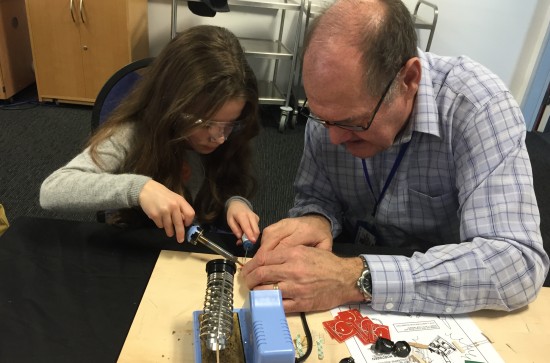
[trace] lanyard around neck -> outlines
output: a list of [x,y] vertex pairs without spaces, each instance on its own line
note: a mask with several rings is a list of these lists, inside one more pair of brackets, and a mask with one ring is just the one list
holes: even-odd
[[407,142],[401,145],[399,152],[395,160],[391,170],[377,199],[376,198],[369,175],[365,159],[362,159],[362,163],[363,167],[364,175],[373,196],[375,200],[375,204],[372,213],[373,218],[376,213],[379,204],[383,198],[385,193],[389,186],[403,158],[408,147],[410,142]]

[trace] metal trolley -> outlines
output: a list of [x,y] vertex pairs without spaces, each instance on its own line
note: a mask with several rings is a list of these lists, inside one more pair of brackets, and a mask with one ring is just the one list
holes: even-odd
[[[279,105],[281,110],[278,128],[281,133],[288,126],[292,128],[297,124],[294,117],[295,98],[293,90],[301,35],[303,14],[305,10],[304,0],[228,0],[228,4],[231,9],[245,10],[249,8],[273,9],[279,17],[277,39],[239,38],[244,50],[248,57],[261,58],[274,62],[270,79],[266,80],[259,79],[259,103],[265,105]],[[285,19],[288,11],[297,11],[297,22],[293,46],[288,48],[283,39],[285,33]],[[281,61],[290,62],[287,80],[286,89],[278,84]],[[172,0],[171,37],[177,34],[178,0]],[[196,0],[179,0],[183,2],[198,1]]]

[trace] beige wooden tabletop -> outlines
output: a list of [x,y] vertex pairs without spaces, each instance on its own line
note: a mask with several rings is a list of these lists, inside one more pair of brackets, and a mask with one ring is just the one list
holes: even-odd
[[[193,342],[193,311],[202,310],[206,288],[206,262],[219,257],[214,255],[200,254],[163,250],[160,254],[119,357],[118,363],[163,362],[194,363]],[[470,315],[481,330],[493,343],[494,347],[505,361],[514,363],[529,362],[545,363],[550,361],[545,349],[550,341],[550,319],[547,314],[550,309],[550,288],[543,288],[536,301],[527,307],[511,313],[492,311],[475,312]],[[307,320],[314,339],[320,334],[324,337],[324,360],[317,359],[315,348],[306,362],[335,362],[349,355],[346,345],[332,340],[323,329],[322,322],[333,318],[329,311],[316,313],[307,313]],[[241,308],[248,293],[237,271],[234,283],[234,308]],[[298,334],[304,335],[299,315],[286,315],[292,337]]]

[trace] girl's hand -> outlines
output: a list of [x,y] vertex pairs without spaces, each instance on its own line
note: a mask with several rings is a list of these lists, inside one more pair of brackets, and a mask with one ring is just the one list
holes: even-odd
[[139,204],[148,217],[154,221],[157,227],[164,228],[167,236],[172,237],[175,233],[178,243],[184,242],[185,238],[185,227],[191,224],[195,216],[195,212],[191,205],[180,195],[171,191],[163,185],[153,180],[149,180],[144,186],[139,196]]
[[250,209],[248,205],[238,200],[232,200],[227,209],[227,222],[235,236],[239,239],[238,243],[243,242],[240,240],[244,232],[251,242],[255,243],[260,235],[259,222],[259,216]]

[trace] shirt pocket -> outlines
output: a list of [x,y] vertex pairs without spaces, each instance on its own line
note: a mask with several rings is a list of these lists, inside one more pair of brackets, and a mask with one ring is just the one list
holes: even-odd
[[417,231],[423,234],[431,235],[432,238],[436,237],[443,238],[445,242],[450,243],[455,239],[457,243],[459,239],[459,226],[458,209],[459,207],[456,193],[452,191],[437,195],[429,195],[419,191],[409,188],[409,212],[413,219],[413,224],[420,226],[421,230]]

